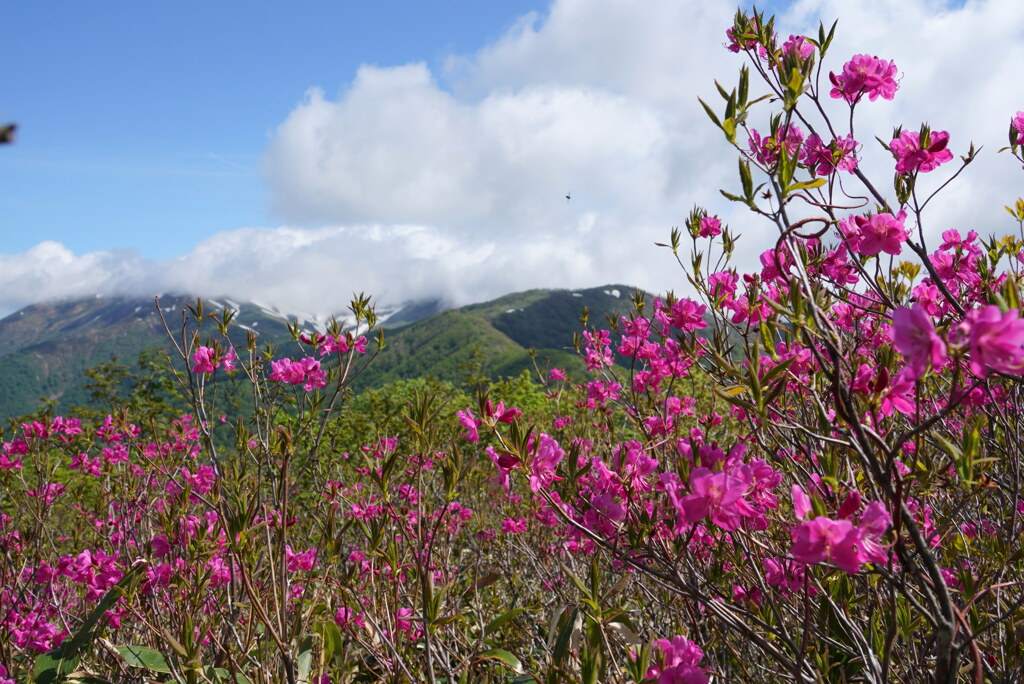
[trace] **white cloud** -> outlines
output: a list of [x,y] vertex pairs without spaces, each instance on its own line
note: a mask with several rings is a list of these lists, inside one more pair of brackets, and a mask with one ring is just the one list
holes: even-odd
[[[73,255],[56,243],[44,243],[21,255],[0,255],[0,311],[44,296],[137,289],[180,289],[267,301],[298,310],[321,312],[342,309],[353,291],[368,291],[387,303],[438,296],[460,304],[528,287],[597,285],[617,281],[656,290],[685,289],[685,278],[667,251],[654,248],[697,202],[717,209],[743,237],[741,252],[750,264],[773,238],[772,227],[720,199],[718,188],[735,188],[735,159],[698,104],[697,95],[718,107],[714,79],[731,88],[743,59],[723,49],[724,31],[736,9],[724,0],[697,3],[678,0],[556,0],[547,14],[524,16],[504,37],[474,54],[452,56],[436,74],[424,63],[361,68],[347,87],[333,97],[313,87],[274,131],[263,164],[273,209],[287,227],[231,230],[214,235],[180,259],[152,264],[131,253]],[[1024,5],[1016,0],[945,2],[938,0],[798,0],[778,18],[780,33],[816,31],[819,20],[841,19],[827,68],[838,71],[849,55],[864,52],[895,60],[904,76],[895,101],[860,104],[857,136],[865,145],[867,170],[879,173],[879,187],[890,188],[892,163],[874,141],[899,124],[914,129],[923,121],[951,132],[954,152],[965,153],[970,135],[986,151],[933,211],[935,232],[953,226],[989,232],[1008,229],[1001,207],[1019,195],[1019,170],[1008,156],[994,154],[1004,144],[1008,120],[1024,103],[1016,99],[1016,66],[1024,60]],[[752,126],[767,128],[768,108],[750,118]],[[842,115],[842,103],[829,102],[830,111]]]

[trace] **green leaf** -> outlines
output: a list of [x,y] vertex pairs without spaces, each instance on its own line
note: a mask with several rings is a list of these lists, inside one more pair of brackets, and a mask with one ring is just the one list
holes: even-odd
[[168,673],[172,671],[164,655],[154,649],[139,646],[128,645],[115,647],[126,663],[131,666],[145,669],[153,672]]
[[728,140],[731,144],[735,142],[736,127],[735,118],[729,117],[722,122],[722,128],[725,133]]
[[312,664],[313,646],[313,636],[307,635],[301,639],[299,646],[299,654],[297,658],[297,681],[301,684],[308,684],[309,680],[309,676]]
[[808,189],[812,189],[820,187],[827,183],[827,179],[823,177],[820,177],[813,180],[804,182],[797,182],[787,187],[784,193],[785,195],[797,190]]
[[722,125],[719,119],[712,109],[703,100],[698,98],[699,101],[707,114],[711,119],[715,125],[721,129]]
[[532,610],[528,607],[519,607],[507,611],[503,613],[486,625],[484,632],[484,637],[490,636],[511,620],[523,613]]
[[504,664],[517,674],[523,674],[524,671],[521,662],[511,653],[502,649],[491,649],[477,655],[478,660],[490,659],[497,660]]

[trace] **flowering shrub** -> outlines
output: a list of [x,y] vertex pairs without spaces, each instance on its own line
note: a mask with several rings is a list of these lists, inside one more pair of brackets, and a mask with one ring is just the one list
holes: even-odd
[[[727,34],[730,50],[749,56],[735,91],[721,90],[725,115],[705,104],[705,110],[740,156],[740,193],[722,192],[775,227],[776,244],[761,256],[761,270],[740,274],[732,264],[739,236],[699,206],[667,245],[679,259],[685,233],[692,244],[689,278],[698,299],[669,297],[640,306],[614,330],[585,332],[583,354],[603,379],[586,384],[603,392],[583,404],[597,416],[618,406],[629,421],[623,427],[591,418],[533,440],[493,425],[498,444],[487,451],[506,488],[526,480],[540,516],[563,536],[571,553],[605,558],[627,576],[645,578],[676,598],[683,642],[704,644],[704,658],[677,659],[674,642],[657,642],[659,660],[644,676],[662,681],[705,681],[707,672],[744,682],[755,677],[784,681],[1012,681],[1024,665],[1017,643],[1023,619],[1021,444],[1017,436],[1024,365],[1024,323],[1020,311],[1022,236],[983,240],[976,232],[947,228],[938,247],[929,247],[924,211],[931,198],[974,159],[973,145],[949,177],[927,185],[926,177],[954,159],[946,130],[901,131],[879,151],[892,154],[894,197],[886,197],[857,164],[872,152],[853,139],[854,114],[866,102],[896,97],[898,66],[878,57],[855,55],[820,89],[823,60],[835,30],[778,44],[769,18],[739,14]],[[842,99],[850,108],[849,130],[841,130],[825,116],[824,98]],[[750,126],[768,96],[780,106],[764,134]],[[1020,112],[1011,122],[1009,151],[1020,159]],[[750,101],[751,68],[770,93]],[[715,400],[700,403],[689,393],[710,382]],[[627,377],[612,364],[613,351],[629,360]],[[1024,227],[1024,199],[1007,211]],[[748,146],[738,145],[739,128],[748,130]],[[554,460],[548,454],[571,449],[574,455]]]
[[[183,415],[151,404],[139,417],[120,407],[90,422],[46,415],[25,419],[0,441],[0,681],[354,682],[361,681],[673,682],[749,681],[1010,682],[1024,669],[1024,509],[1020,428],[1024,350],[1020,268],[1024,235],[996,238],[945,225],[937,247],[925,222],[925,205],[975,158],[972,146],[955,169],[947,131],[897,129],[890,143],[873,150],[853,139],[856,108],[896,97],[900,74],[892,61],[856,54],[823,85],[823,63],[835,29],[778,43],[772,18],[737,14],[727,48],[750,59],[720,112],[704,107],[739,157],[739,192],[722,192],[757,215],[774,240],[751,273],[735,264],[737,232],[699,206],[666,245],[682,265],[688,240],[691,297],[636,298],[636,310],[607,329],[584,329],[579,350],[591,374],[578,379],[557,368],[538,375],[544,390],[511,381],[465,390],[423,380],[352,398],[349,387],[372,357],[366,335],[377,323],[368,299],[353,301],[354,326],[293,335],[294,349],[274,350],[230,339],[231,311],[209,313],[197,302],[176,340],[179,371],[169,374],[191,407]],[[865,175],[859,163],[877,153],[893,159],[892,197]],[[225,376],[247,383],[251,414],[241,419],[221,389]],[[1011,118],[1007,151],[1024,163],[1024,112]],[[826,98],[850,110],[846,129],[825,118]],[[1006,209],[1024,230],[1024,198]],[[751,69],[767,95],[750,100]]]

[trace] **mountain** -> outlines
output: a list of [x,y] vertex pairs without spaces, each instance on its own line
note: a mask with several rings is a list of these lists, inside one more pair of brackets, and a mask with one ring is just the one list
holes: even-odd
[[582,331],[581,316],[585,306],[589,313],[589,325],[606,326],[605,317],[623,315],[632,310],[632,289],[621,284],[577,290],[533,290],[507,295],[491,301],[446,311],[393,331],[389,336],[389,326],[384,324],[386,348],[356,383],[357,388],[377,386],[402,378],[428,376],[457,383],[464,382],[469,376],[512,377],[533,366],[529,350],[535,350],[538,363],[543,367],[555,366],[578,371],[584,367],[574,350],[574,336]]
[[[618,285],[580,290],[535,290],[512,294],[487,302],[445,311],[440,301],[412,302],[378,311],[385,333],[386,348],[357,381],[357,389],[379,386],[398,379],[431,376],[460,384],[471,377],[510,377],[532,366],[529,349],[536,349],[540,364],[578,370],[582,367],[573,349],[573,336],[581,330],[580,316],[585,306],[590,312],[590,325],[605,325],[605,316],[624,314],[631,310],[632,288]],[[0,420],[34,411],[43,397],[56,401],[60,411],[88,402],[85,371],[114,358],[131,367],[142,351],[153,348],[174,349],[152,300],[123,297],[94,297],[31,305],[0,320]],[[289,340],[288,322],[296,322],[305,329],[322,329],[327,319],[313,316],[297,317],[260,304],[219,300],[204,300],[205,311],[218,311],[225,306],[237,311],[230,334],[235,344],[244,344],[249,332],[259,333],[261,344],[279,344]],[[195,299],[182,296],[161,297],[160,310],[171,331],[180,335],[182,313]]]
[[[172,332],[180,335],[182,314],[195,299],[183,296],[161,297],[159,314],[153,299],[98,296],[31,305],[0,320],[0,418],[18,416],[36,409],[42,397],[55,400],[61,409],[88,402],[85,371],[114,358],[131,366],[143,350],[161,348],[171,351],[173,347],[164,327],[164,319]],[[204,304],[206,311],[220,311],[225,305],[235,310],[234,340],[243,344],[249,330],[258,331],[263,340],[276,341],[289,338],[287,318],[253,304],[222,303],[208,299]]]

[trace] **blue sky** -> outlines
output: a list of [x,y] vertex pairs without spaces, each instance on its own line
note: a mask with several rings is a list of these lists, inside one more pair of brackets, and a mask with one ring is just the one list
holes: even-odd
[[[718,190],[735,184],[735,156],[707,120],[696,98],[716,102],[714,80],[732,84],[743,59],[722,47],[736,7],[732,0],[572,0],[477,2],[242,2],[179,2],[19,3],[5,8],[4,70],[0,71],[0,121],[20,124],[18,142],[0,149],[0,316],[45,298],[102,294],[145,295],[171,291],[258,300],[297,312],[341,312],[353,290],[370,292],[387,304],[438,296],[458,305],[532,287],[580,287],[620,282],[655,291],[686,289],[686,279],[670,256],[653,247],[698,204],[709,207],[743,236],[740,267],[751,266],[774,239],[771,229],[721,199]],[[859,107],[857,137],[864,145],[862,168],[881,176],[879,186],[891,186],[892,161],[874,141],[899,125],[916,129],[923,120],[950,133],[953,152],[963,154],[972,140],[986,151],[936,206],[930,234],[955,226],[987,232],[1009,230],[1002,208],[1020,194],[1020,179],[1006,155],[997,156],[1010,118],[1024,107],[1017,86],[1024,57],[1024,3],[1014,0],[798,0],[771,3],[781,35],[816,32],[819,21],[840,23],[827,70],[838,70],[852,54],[871,53],[895,61],[902,77],[897,98]],[[748,122],[766,128],[767,107]]]
[[471,52],[501,36],[523,13],[544,9],[546,3],[505,0],[501,2],[222,2],[145,3],[107,0],[93,3],[21,3],[5,8],[4,55],[9,68],[0,72],[0,118],[20,122],[20,140],[0,158],[0,201],[4,252],[22,252],[43,239],[58,240],[76,252],[132,247],[151,259],[185,255],[201,237],[221,229],[273,224],[258,168],[269,134],[312,85],[334,94],[348,86],[361,64],[389,65],[420,61],[437,65],[450,54]]

